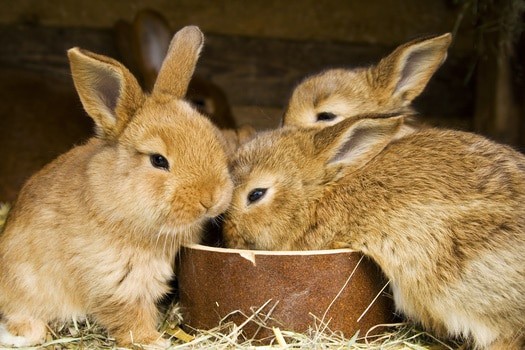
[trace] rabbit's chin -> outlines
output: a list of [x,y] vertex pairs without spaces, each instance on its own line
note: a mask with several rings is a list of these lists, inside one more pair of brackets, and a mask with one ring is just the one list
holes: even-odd
[[171,236],[179,241],[181,245],[197,243],[200,239],[206,219],[200,219],[190,223],[181,223],[176,221],[170,222],[165,222],[160,228],[158,232],[159,236]]

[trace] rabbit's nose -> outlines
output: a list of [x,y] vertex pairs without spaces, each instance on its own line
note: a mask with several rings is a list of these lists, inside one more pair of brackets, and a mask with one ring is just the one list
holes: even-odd
[[202,206],[206,209],[206,215],[210,217],[214,217],[219,215],[225,212],[230,203],[232,195],[233,185],[229,180],[226,185],[217,187],[210,191],[205,195],[201,198],[200,202]]
[[204,208],[207,212],[208,211],[214,206],[215,202],[215,201],[212,195],[207,196],[203,196],[200,201],[200,203]]

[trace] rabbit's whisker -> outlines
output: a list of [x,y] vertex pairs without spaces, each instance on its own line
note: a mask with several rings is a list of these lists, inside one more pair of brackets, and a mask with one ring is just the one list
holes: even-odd
[[168,237],[170,235],[166,234],[163,234],[164,238],[164,242],[162,252],[165,252],[166,250],[167,243]]
[[157,248],[158,246],[159,241],[160,237],[162,234],[162,226],[157,233],[156,236],[155,243],[154,247]]

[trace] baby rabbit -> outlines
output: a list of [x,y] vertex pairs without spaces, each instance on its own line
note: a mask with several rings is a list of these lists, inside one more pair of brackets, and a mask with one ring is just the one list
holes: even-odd
[[[166,19],[156,11],[148,9],[139,11],[132,22],[128,22],[121,20],[115,24],[115,31],[116,43],[126,65],[139,77],[139,81],[148,92],[152,89],[169,46],[172,31]],[[256,132],[254,128],[249,125],[243,125],[238,128],[228,100],[222,89],[210,80],[195,74],[190,81],[187,89],[186,98],[202,113],[208,116],[222,131],[227,143],[227,151],[232,154],[238,146],[251,138]]]
[[[149,9],[143,9],[138,12],[132,22],[121,20],[115,24],[115,41],[123,60],[124,64],[130,68],[146,91],[151,91],[154,85],[164,58],[168,49],[173,32],[170,27],[168,22],[159,12]],[[187,91],[186,99],[192,102],[201,113],[209,115],[216,125],[222,128],[234,128],[236,124],[228,101],[223,91],[213,82],[198,75],[194,74],[189,84]]]
[[4,233],[0,236],[0,311],[5,325],[1,326],[0,343],[19,346],[40,343],[45,339],[46,322],[90,315],[107,328],[120,346],[135,343],[167,346],[170,342],[162,338],[156,328],[158,313],[155,303],[168,291],[168,280],[172,277],[174,257],[181,244],[198,240],[201,225],[225,210],[231,198],[232,188],[222,136],[216,127],[183,99],[203,44],[203,35],[197,27],[187,26],[175,34],[151,95],[143,93],[133,75],[121,64],[113,59],[76,48],[68,51],[73,78],[83,106],[96,124],[97,136],[64,154],[38,172],[25,184],[7,220]]
[[507,147],[470,133],[432,128],[423,129],[401,138],[397,136],[406,116],[361,115],[324,128],[308,128],[286,127],[260,134],[253,140],[241,147],[232,161],[232,174],[235,187],[231,205],[225,216],[224,233],[226,245],[230,247],[269,250],[304,250],[348,247],[360,251],[374,259],[390,280],[397,310],[438,334],[463,337],[480,349],[523,349],[525,318],[525,185],[525,156]]
[[[411,112],[411,103],[424,89],[434,73],[446,59],[447,51],[452,38],[450,33],[439,36],[423,38],[411,41],[398,47],[389,55],[381,60],[377,65],[366,68],[344,69],[331,69],[309,77],[297,86],[293,92],[287,107],[282,121],[282,125],[312,126],[323,127],[360,114],[373,113],[400,113]],[[403,126],[402,130],[407,131],[417,128],[416,124],[407,120]]]

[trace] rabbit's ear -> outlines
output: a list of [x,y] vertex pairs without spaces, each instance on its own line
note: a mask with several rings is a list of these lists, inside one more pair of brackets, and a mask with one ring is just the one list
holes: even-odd
[[167,22],[158,12],[151,10],[142,10],[137,15],[133,23],[133,27],[138,60],[145,85],[147,90],[151,91],[153,87],[169,48],[172,32]]
[[108,57],[96,54],[77,48],[73,48],[68,51],[73,80],[81,101],[86,111],[95,122],[98,135],[105,138],[114,138],[120,134],[133,114],[141,105],[144,97],[141,89],[136,79],[122,64]]
[[400,98],[408,104],[419,95],[424,89],[432,76],[445,60],[447,56],[447,50],[452,40],[452,34],[448,33],[440,36],[415,40],[400,46],[388,56],[381,60],[375,69],[376,74],[376,78],[381,84],[385,84],[388,91],[395,98]]
[[162,65],[156,82],[154,86],[152,94],[159,94],[163,93],[171,95],[178,98],[183,98],[186,94],[188,86],[194,72],[197,61],[204,42],[204,37],[198,26],[186,26],[177,32],[172,39],[167,55]]
[[404,121],[404,116],[386,117],[379,117],[374,117],[358,119],[348,119],[332,126],[321,129],[314,134],[314,148],[320,151],[320,156],[326,163],[328,167],[344,165],[346,167],[359,168],[363,166],[378,154],[391,142],[397,138],[398,132]]

